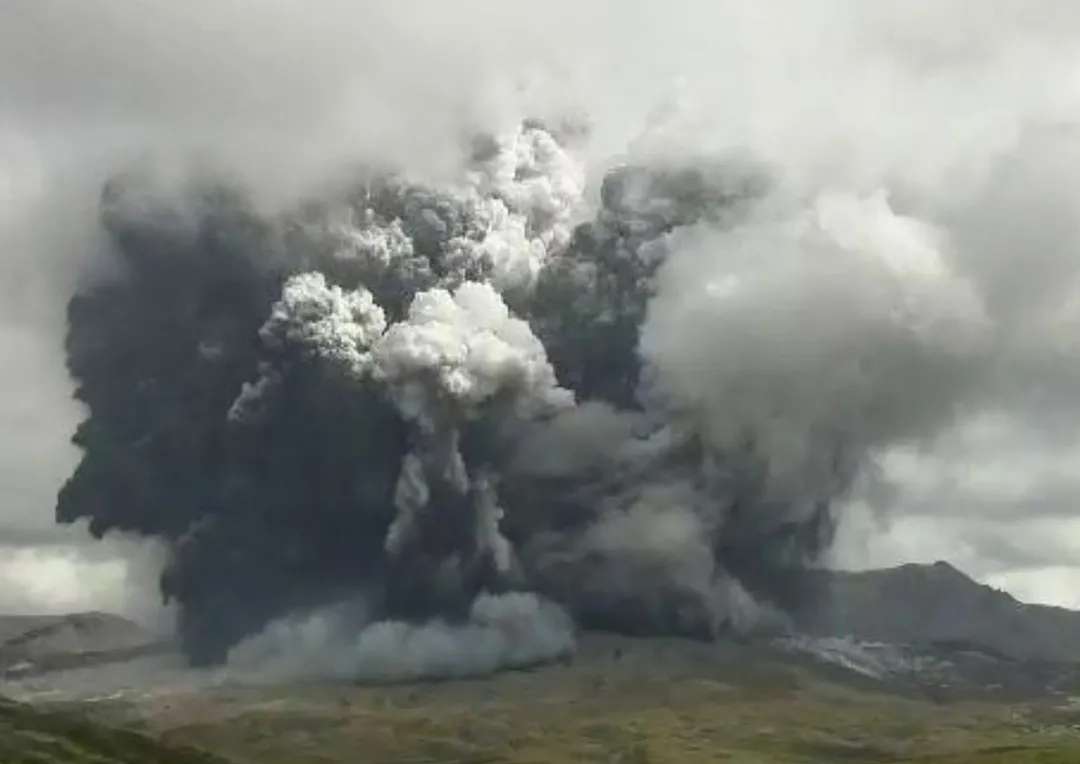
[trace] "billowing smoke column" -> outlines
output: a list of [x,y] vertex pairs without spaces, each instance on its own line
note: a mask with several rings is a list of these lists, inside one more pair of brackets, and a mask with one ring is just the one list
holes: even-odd
[[329,673],[375,677],[470,673],[547,659],[573,649],[573,624],[707,637],[782,624],[792,571],[814,560],[832,538],[831,507],[874,449],[921,433],[947,417],[978,374],[986,338],[982,304],[967,282],[953,274],[935,230],[894,212],[886,198],[822,193],[809,199],[777,192],[764,168],[739,160],[630,162],[607,173],[592,211],[570,132],[527,121],[513,135],[476,140],[457,184],[422,185],[393,174],[369,173],[350,188],[273,218],[257,214],[238,191],[218,182],[192,181],[182,194],[162,192],[147,173],[117,177],[103,193],[102,218],[124,263],[121,276],[76,295],[70,304],[69,365],[91,414],[75,436],[84,459],[59,496],[60,521],[88,518],[95,534],[119,528],[165,538],[173,553],[161,589],[180,604],[183,644],[195,661],[261,660],[287,672],[306,661]]

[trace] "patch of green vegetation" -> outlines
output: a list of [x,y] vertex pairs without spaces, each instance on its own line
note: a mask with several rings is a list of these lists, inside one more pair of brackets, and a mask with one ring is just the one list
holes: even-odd
[[0,698],[0,764],[224,764],[225,759],[187,747],[167,747],[137,732],[98,725],[68,713],[42,711]]
[[[138,727],[164,744],[196,745],[236,764],[590,764],[1038,764],[1080,764],[1080,703],[1061,695],[1016,700],[987,694],[929,696],[905,685],[900,691],[800,662],[779,661],[746,648],[734,649],[712,661],[685,660],[681,650],[668,651],[663,642],[642,643],[635,658],[607,659],[600,653],[576,663],[527,672],[509,672],[483,679],[376,686],[339,683],[207,688],[155,695],[155,699],[99,701],[82,709],[111,724]],[[203,764],[213,759],[154,758],[53,759],[6,759],[0,752],[0,764],[76,761]]]
[[164,730],[165,739],[193,741],[245,764],[329,764],[333,762],[369,761],[384,764],[557,764],[576,762],[639,764],[703,764],[728,761],[743,764],[1077,764],[1080,760],[1080,734],[1057,717],[1034,708],[992,703],[937,703],[847,687],[777,683],[769,690],[689,680],[658,682],[609,678],[600,690],[592,679],[532,687],[526,678],[492,680],[493,684],[387,689],[355,687],[288,695],[283,691],[273,697],[230,698],[220,716]]

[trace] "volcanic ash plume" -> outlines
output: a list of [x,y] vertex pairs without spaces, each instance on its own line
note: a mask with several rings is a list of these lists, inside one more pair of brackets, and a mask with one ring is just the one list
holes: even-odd
[[466,502],[475,518],[475,546],[489,555],[498,573],[510,570],[510,545],[498,529],[502,511],[496,504],[491,478],[470,479],[460,447],[461,432],[470,420],[478,419],[500,402],[506,415],[530,420],[572,405],[573,396],[558,386],[543,347],[525,321],[512,317],[498,293],[487,283],[466,282],[452,294],[438,289],[416,295],[405,320],[392,326],[375,346],[376,376],[385,386],[403,418],[413,425],[415,446],[405,457],[394,498],[398,513],[387,534],[386,549],[392,555],[401,555],[405,546],[421,544],[422,525],[437,526],[462,522],[446,515],[455,503]]
[[528,121],[509,135],[475,139],[456,182],[423,185],[391,172],[360,173],[352,185],[272,216],[258,213],[229,184],[198,179],[163,197],[145,169],[116,177],[103,195],[102,220],[124,262],[123,275],[78,294],[70,304],[69,365],[91,414],[75,435],[84,459],[59,496],[59,519],[89,518],[95,534],[118,528],[162,538],[172,554],[161,588],[180,605],[180,633],[192,660],[267,666],[284,675],[318,663],[317,673],[375,678],[473,674],[562,656],[572,649],[574,625],[701,637],[782,626],[789,577],[827,548],[834,525],[831,508],[875,449],[923,433],[945,418],[975,382],[986,347],[986,318],[978,294],[950,267],[945,243],[933,227],[895,212],[884,195],[783,194],[763,167],[740,159],[630,160],[607,173],[591,210],[582,167],[562,132]]

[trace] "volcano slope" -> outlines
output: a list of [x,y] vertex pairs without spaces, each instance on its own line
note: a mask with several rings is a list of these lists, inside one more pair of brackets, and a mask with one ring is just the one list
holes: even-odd
[[[308,764],[334,762],[655,762],[779,762],[793,764],[848,762],[927,762],[941,764],[1074,764],[1080,760],[1080,612],[1028,605],[977,583],[945,563],[857,573],[821,572],[804,577],[802,595],[816,607],[795,615],[797,632],[747,641],[636,638],[596,632],[579,633],[574,655],[555,663],[477,678],[376,684],[312,679],[287,683],[264,674],[188,668],[183,656],[152,652],[127,660],[9,677],[1,690],[39,708],[11,704],[0,707],[0,762],[81,761],[71,751],[84,751],[86,738],[115,746],[95,761],[202,761],[173,746],[194,746],[237,764]],[[154,752],[123,758],[123,749]],[[128,639],[128,629],[109,631]]]
[[847,762],[930,762],[940,764],[1074,764],[1080,757],[1080,680],[1061,667],[1061,680],[1052,692],[1027,693],[994,686],[920,684],[895,676],[871,677],[771,643],[703,642],[673,638],[634,638],[586,632],[573,659],[527,671],[504,672],[485,678],[375,685],[321,682],[264,685],[222,682],[220,677],[141,672],[142,681],[108,685],[117,667],[97,666],[53,676],[18,688],[24,697],[116,727],[129,728],[169,746],[195,746],[238,764],[308,764],[332,762],[504,762],[546,764],[561,762],[778,762],[796,764]]
[[140,656],[169,651],[170,645],[161,636],[153,634],[127,619],[105,613],[90,612],[62,615],[27,616],[23,615],[0,615],[0,679],[95,664],[126,661]]

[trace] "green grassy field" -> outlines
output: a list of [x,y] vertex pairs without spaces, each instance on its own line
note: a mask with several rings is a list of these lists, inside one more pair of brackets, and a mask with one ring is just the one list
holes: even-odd
[[581,762],[640,764],[689,764],[723,762],[810,764],[912,762],[928,764],[1080,764],[1080,707],[1063,697],[1009,701],[991,698],[933,699],[917,692],[897,693],[804,663],[777,661],[749,650],[735,648],[711,662],[642,653],[617,661],[596,659],[470,681],[439,682],[380,687],[331,684],[254,688],[227,688],[157,697],[136,705],[97,706],[97,717],[137,727],[168,744],[196,745],[240,764],[328,764],[332,762],[553,764]]
[[858,693],[762,693],[756,697],[730,688],[682,685],[615,689],[590,696],[533,703],[496,700],[476,706],[443,705],[361,694],[340,698],[335,709],[308,701],[306,707],[268,704],[242,712],[225,722],[200,722],[165,732],[165,740],[192,740],[244,762],[267,764],[300,764],[337,761],[553,764],[560,762],[611,762],[673,764],[708,762],[936,762],[940,764],[1077,764],[1080,760],[1080,719],[1040,719],[1033,709],[970,703],[943,706]]
[[1080,764],[1080,705],[1064,695],[1031,699],[965,696],[884,688],[848,674],[742,647],[689,646],[669,640],[604,645],[570,663],[476,680],[377,686],[336,683],[155,692],[63,709],[141,733],[108,732],[70,721],[73,717],[33,714],[23,707],[6,707],[5,727],[37,754],[0,754],[0,762],[210,762],[182,745],[209,751],[234,764],[330,764],[336,762],[390,764],[557,764],[575,762],[639,764],[695,764],[709,762],[812,764],[909,762],[927,764]]
[[72,712],[45,712],[23,705],[0,699],[0,764],[225,764],[222,759],[186,746],[176,747],[164,745],[145,735],[130,730],[118,729],[93,723]]

